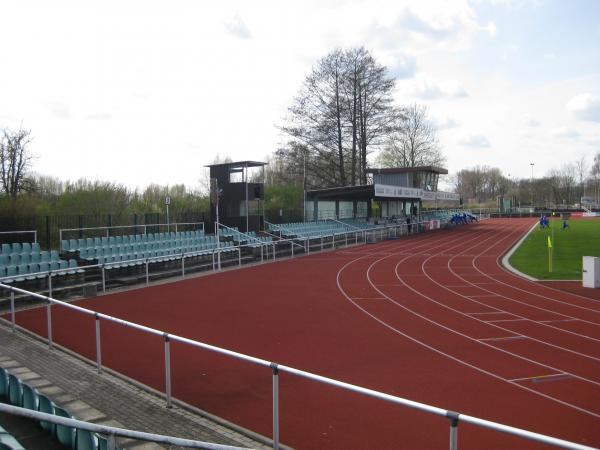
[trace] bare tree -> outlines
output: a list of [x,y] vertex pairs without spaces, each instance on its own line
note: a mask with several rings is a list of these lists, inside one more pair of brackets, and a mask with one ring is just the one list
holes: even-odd
[[0,177],[1,187],[5,194],[14,198],[23,190],[27,187],[27,180],[26,176],[31,164],[33,157],[29,150],[28,145],[31,141],[31,131],[20,129],[15,132],[5,129],[0,140]]
[[585,185],[584,183],[589,170],[586,158],[583,156],[581,156],[580,159],[575,162],[575,170],[576,170],[580,188],[581,192],[580,193],[580,197],[585,196]]
[[347,50],[336,49],[319,61],[305,80],[299,94],[290,108],[286,123],[281,129],[291,138],[277,153],[279,157],[287,161],[296,171],[301,167],[311,174],[308,178],[317,186],[336,186],[366,182],[367,155],[378,145],[389,131],[391,121],[394,80],[387,75],[387,69],[377,63],[365,48]]
[[446,162],[440,150],[436,130],[428,119],[426,106],[413,104],[402,110],[402,114],[396,117],[397,124],[393,133],[388,136],[385,147],[378,157],[378,162],[384,167],[407,167],[431,165],[440,166]]

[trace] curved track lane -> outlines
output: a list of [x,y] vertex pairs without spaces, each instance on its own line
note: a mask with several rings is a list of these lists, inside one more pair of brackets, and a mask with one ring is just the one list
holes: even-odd
[[[497,265],[503,254],[534,224],[532,220],[496,220],[406,238],[311,255],[82,301],[81,306],[191,338],[395,395],[600,448],[600,302],[539,285],[517,277]],[[448,420],[316,384],[287,375],[280,376],[281,441],[298,449],[419,449],[448,448]],[[171,349],[174,396],[268,436],[271,431],[271,372],[213,354],[174,344]],[[108,323],[102,323],[103,363],[156,389],[164,389],[164,357],[162,340]],[[56,307],[52,314],[55,340],[93,360],[95,356],[94,321]],[[459,428],[459,449],[540,449],[549,447],[462,424]],[[46,328],[44,309],[19,312],[17,322],[45,336]]]

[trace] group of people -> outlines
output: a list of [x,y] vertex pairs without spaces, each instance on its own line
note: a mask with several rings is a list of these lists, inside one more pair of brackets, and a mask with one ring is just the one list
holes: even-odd
[[[539,221],[540,225],[541,230],[542,229],[550,227],[549,219],[547,215],[542,214]],[[564,231],[569,229],[569,225],[568,220],[564,217],[562,224],[562,230]]]
[[475,222],[477,221],[477,217],[471,214],[469,214],[462,212],[464,213],[457,213],[453,215],[449,221],[452,225],[465,224]]
[[539,221],[541,230],[542,229],[547,228],[550,226],[549,223],[549,219],[546,215],[542,214]]

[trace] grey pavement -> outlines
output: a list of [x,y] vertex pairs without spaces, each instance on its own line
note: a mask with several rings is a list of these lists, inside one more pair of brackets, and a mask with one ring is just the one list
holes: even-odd
[[[152,391],[105,370],[99,374],[91,363],[56,347],[50,350],[45,342],[23,331],[11,332],[10,323],[0,319],[0,366],[5,368],[70,412],[76,419],[152,433],[256,449],[270,449],[265,438],[179,402],[175,402],[172,408],[166,408],[164,398]],[[178,447],[164,447],[156,444],[120,439],[118,447],[135,450],[174,449]]]

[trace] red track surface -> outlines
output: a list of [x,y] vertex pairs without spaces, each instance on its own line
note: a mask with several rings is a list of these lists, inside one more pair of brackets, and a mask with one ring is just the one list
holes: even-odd
[[[236,270],[199,278],[82,301],[80,305],[183,336],[421,402],[593,446],[600,447],[600,302],[516,277],[499,266],[498,259],[534,224],[531,219],[499,219],[459,228]],[[281,441],[297,448],[441,449],[448,446],[448,420],[281,374]],[[172,348],[173,393],[178,398],[268,436],[271,432],[271,371],[176,343]],[[104,322],[102,326],[103,364],[157,389],[164,390],[164,365],[162,339]],[[54,340],[94,360],[95,354],[93,319],[53,307]],[[549,448],[531,442],[462,424],[459,428],[460,449]],[[18,313],[17,322],[45,336],[46,330],[44,309]]]

